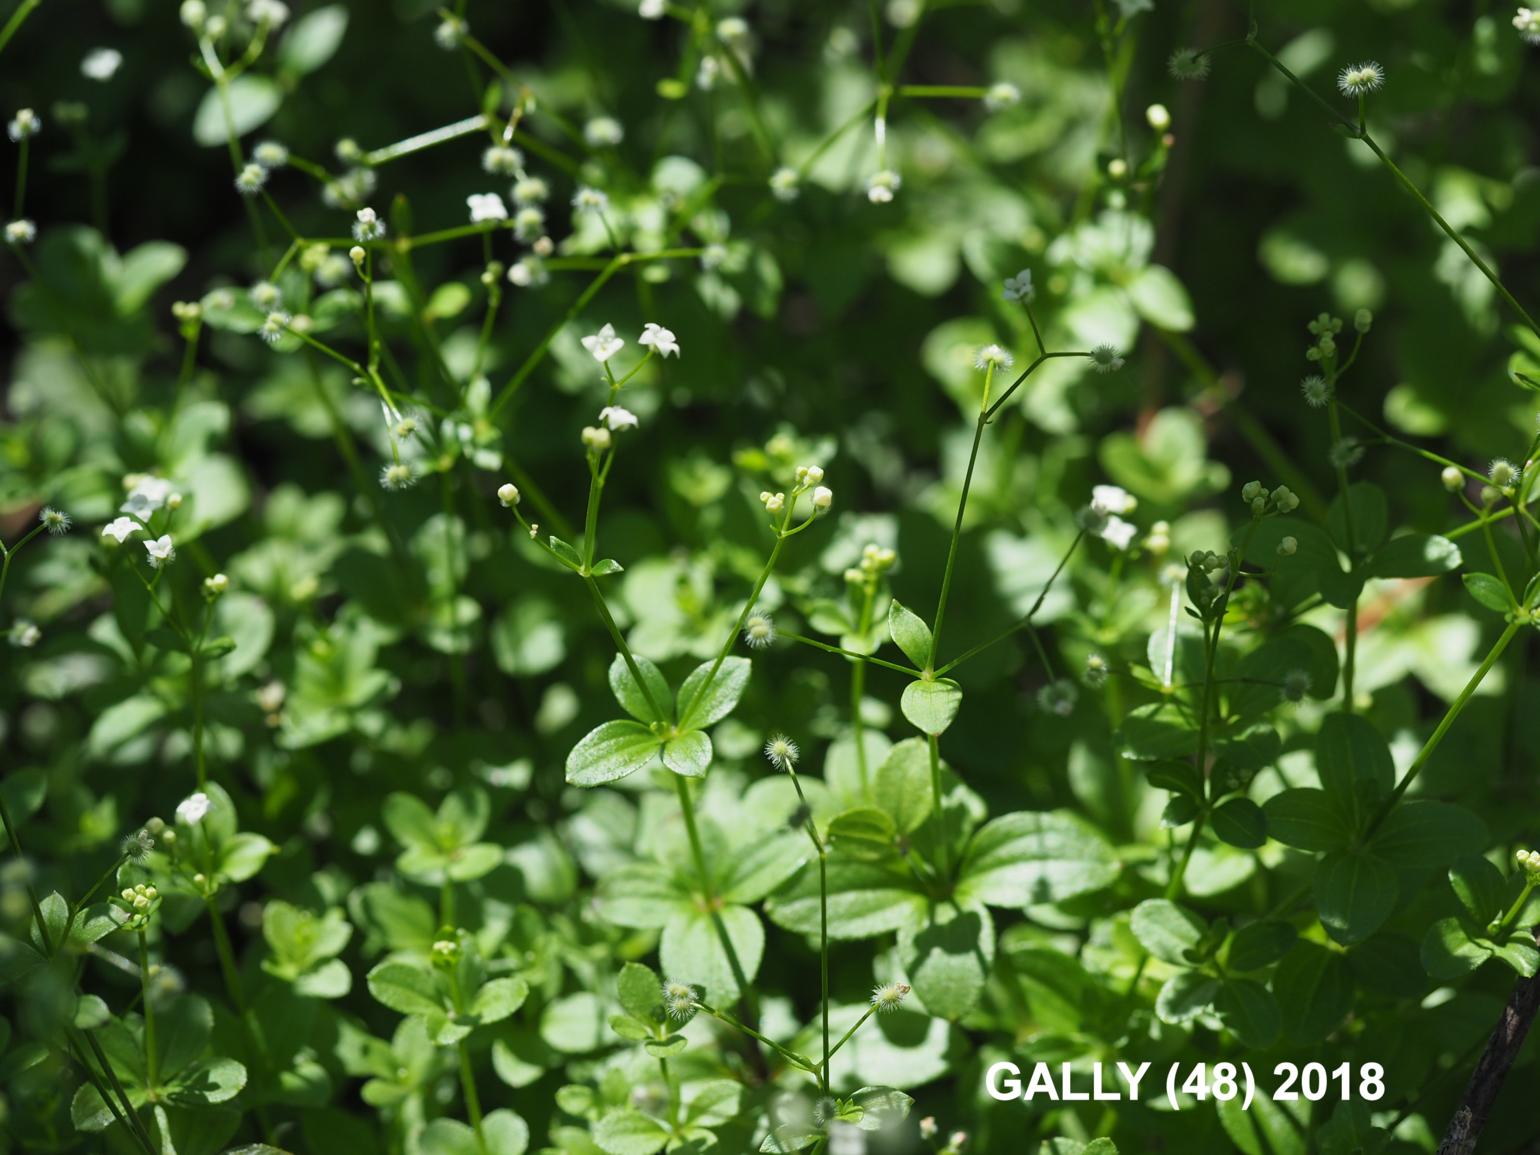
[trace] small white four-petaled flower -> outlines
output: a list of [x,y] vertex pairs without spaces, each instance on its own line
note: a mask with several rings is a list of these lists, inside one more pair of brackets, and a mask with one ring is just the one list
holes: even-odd
[[157,539],[145,541],[144,545],[147,551],[149,563],[154,568],[159,569],[175,560],[175,549],[172,537],[168,534],[163,534]]
[[651,348],[662,357],[679,356],[680,347],[675,334],[670,330],[652,322],[647,322],[638,341],[640,345]]
[[121,516],[108,523],[102,528],[102,537],[112,537],[119,546],[131,536],[142,532],[142,528],[139,523],[126,516]]
[[499,221],[508,219],[508,210],[501,196],[494,192],[470,195],[466,199],[471,221],[475,223],[490,221]]
[[613,432],[638,427],[638,417],[628,409],[618,406],[605,406],[599,413],[598,418]]
[[178,821],[190,826],[196,825],[201,822],[211,808],[211,800],[207,794],[200,791],[191,795],[178,804],[175,814]]
[[624,347],[625,341],[617,336],[613,324],[605,323],[597,333],[581,338],[581,344],[600,363],[606,362]]

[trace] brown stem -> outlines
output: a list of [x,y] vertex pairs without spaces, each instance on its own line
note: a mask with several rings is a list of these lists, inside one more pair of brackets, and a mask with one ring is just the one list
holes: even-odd
[[[1475,1067],[1459,1106],[1451,1120],[1436,1155],[1473,1155],[1478,1140],[1511,1066],[1521,1050],[1540,1006],[1540,975],[1518,981]],[[1540,933],[1535,940],[1540,944]]]

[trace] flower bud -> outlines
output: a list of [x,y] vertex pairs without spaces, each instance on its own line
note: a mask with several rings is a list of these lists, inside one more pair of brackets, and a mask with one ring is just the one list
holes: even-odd
[[517,487],[511,483],[504,483],[497,489],[497,495],[500,502],[505,508],[514,508],[520,503],[521,495]]

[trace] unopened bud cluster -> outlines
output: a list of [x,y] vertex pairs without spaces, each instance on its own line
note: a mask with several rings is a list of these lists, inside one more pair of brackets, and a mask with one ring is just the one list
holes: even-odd
[[843,576],[845,581],[852,585],[874,587],[880,576],[893,567],[898,557],[893,549],[869,543],[863,550],[860,562],[855,566],[845,569]]
[[1286,486],[1279,485],[1270,492],[1258,481],[1254,480],[1245,484],[1242,489],[1242,498],[1249,506],[1253,516],[1259,518],[1269,513],[1280,514],[1288,514],[1299,506],[1299,498]]

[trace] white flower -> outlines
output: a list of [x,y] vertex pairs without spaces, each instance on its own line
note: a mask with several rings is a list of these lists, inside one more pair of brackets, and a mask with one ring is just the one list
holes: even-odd
[[1003,284],[1003,296],[1005,300],[1013,302],[1020,301],[1029,302],[1033,299],[1034,293],[1032,278],[1032,273],[1030,269],[1023,269],[1013,277],[1005,277]]
[[989,87],[983,97],[983,102],[986,108],[992,112],[999,111],[1013,107],[1021,101],[1021,90],[1014,84],[1007,82],[999,82]]
[[1540,45],[1540,10],[1536,10],[1525,7],[1519,7],[1512,21],[1513,25],[1523,40],[1532,45]]
[[146,475],[136,475],[130,479],[129,493],[120,508],[120,512],[132,514],[142,520],[166,505],[174,492],[174,484],[164,479]]
[[627,409],[619,406],[605,406],[598,414],[599,420],[605,423],[610,431],[616,431],[638,427],[638,419],[636,415]]
[[497,489],[497,495],[500,503],[506,508],[513,508],[518,505],[521,499],[521,494],[517,487],[511,483],[504,483]]
[[37,231],[35,223],[29,219],[18,219],[7,223],[4,232],[6,242],[12,245],[30,244],[35,240]]
[[647,322],[637,342],[644,347],[650,347],[662,357],[675,356],[680,355],[680,347],[674,332],[655,323]]
[[149,563],[154,568],[159,569],[174,561],[176,552],[172,538],[169,534],[163,534],[159,539],[149,540],[143,543],[147,551]]
[[833,497],[832,490],[824,486],[817,486],[812,493],[812,504],[815,512],[820,513],[826,512],[832,505]]
[[7,135],[12,142],[19,143],[38,134],[42,127],[42,122],[33,109],[29,108],[22,108],[17,111],[12,119],[7,124]]
[[773,196],[779,201],[788,203],[796,200],[800,193],[800,177],[796,169],[789,166],[781,166],[773,172],[768,182]]
[[1133,512],[1137,507],[1137,499],[1121,487],[1110,485],[1095,485],[1092,491],[1091,505],[1093,510],[1103,515],[1126,514]]
[[246,10],[248,18],[258,24],[265,24],[271,28],[277,28],[289,19],[289,8],[279,0],[250,0]]
[[12,645],[21,648],[32,648],[40,641],[42,634],[36,623],[26,619],[19,619],[14,623],[9,632],[9,639]]
[[533,256],[526,256],[515,262],[508,268],[507,279],[511,285],[522,288],[542,286],[549,281],[549,274],[543,261]]
[[109,81],[123,64],[123,56],[118,50],[108,47],[102,47],[93,50],[84,57],[80,66],[81,74],[88,79],[103,82]]
[[600,363],[606,362],[623,348],[625,341],[617,336],[612,324],[606,322],[597,333],[581,338],[581,344]]
[[468,29],[464,20],[452,14],[447,14],[436,27],[434,33],[435,44],[442,50],[451,51],[461,44]]
[[525,205],[520,207],[514,217],[514,232],[517,239],[527,243],[540,237],[545,232],[545,213],[540,207],[533,205]]
[[466,199],[471,221],[475,223],[504,220],[508,219],[508,210],[500,195],[494,192],[470,195]]
[[624,129],[620,122],[613,117],[601,116],[589,120],[584,127],[584,142],[593,148],[610,147],[620,144],[624,137]]
[[175,811],[177,821],[192,826],[199,824],[211,809],[211,801],[207,794],[201,791],[191,795],[178,804]]
[[608,199],[605,193],[589,186],[583,186],[578,189],[574,195],[571,203],[574,210],[580,213],[602,213],[608,208]]
[[886,204],[891,202],[902,183],[900,175],[892,170],[885,169],[877,172],[870,177],[867,184],[866,193],[869,202],[875,204]]
[[979,349],[975,358],[975,367],[981,370],[989,368],[996,368],[1009,369],[1013,364],[1014,360],[1012,355],[998,344],[989,344]]
[[361,242],[381,239],[386,234],[386,226],[379,218],[375,210],[370,207],[364,207],[357,210],[353,233],[355,239]]
[[1338,89],[1345,96],[1351,97],[1363,95],[1377,90],[1383,86],[1385,79],[1384,69],[1377,62],[1366,61],[1358,64],[1345,66],[1339,72],[1337,80]]
[[288,148],[282,144],[274,141],[264,141],[257,144],[252,151],[252,158],[255,163],[267,169],[274,169],[284,167],[288,162],[290,154]]
[[102,537],[111,537],[120,545],[131,536],[142,532],[142,527],[134,520],[125,516],[120,516],[103,526]]
[[482,167],[488,174],[507,176],[516,176],[523,167],[524,160],[523,155],[519,150],[507,145],[493,145],[484,150],[482,157]]
[[515,203],[522,205],[537,205],[547,200],[549,196],[549,186],[542,178],[526,176],[516,181],[511,190],[511,194]]
[[1138,530],[1133,524],[1115,516],[1108,516],[1098,535],[1115,549],[1121,551],[1128,550]]
[[657,20],[662,19],[666,11],[666,5],[665,0],[641,0],[638,9],[638,14],[640,18],[648,20]]

